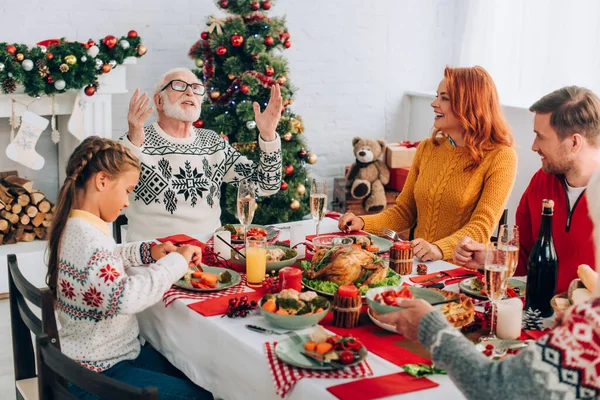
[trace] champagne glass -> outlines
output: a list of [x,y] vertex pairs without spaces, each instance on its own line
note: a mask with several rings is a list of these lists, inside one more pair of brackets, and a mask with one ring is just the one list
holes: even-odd
[[256,192],[254,182],[249,179],[246,179],[239,182],[238,181],[237,203],[237,217],[244,230],[244,243],[246,243],[246,233],[250,224],[252,223],[255,210],[256,210],[256,198],[255,200]]
[[496,339],[495,330],[495,324],[496,308],[497,302],[503,298],[506,292],[508,277],[508,261],[507,252],[496,243],[492,243],[487,247],[484,267],[487,296],[492,303],[491,327],[489,335],[481,338],[481,341]]
[[507,264],[509,273],[508,276],[509,278],[513,276],[516,270],[519,258],[519,230],[517,225],[509,225],[505,224],[500,226],[498,238],[498,247],[504,249],[507,253]]
[[326,211],[327,199],[327,184],[325,180],[321,180],[313,179],[311,184],[310,199],[310,206],[311,214],[313,219],[316,223],[316,236],[319,237],[319,225],[321,221],[324,217]]

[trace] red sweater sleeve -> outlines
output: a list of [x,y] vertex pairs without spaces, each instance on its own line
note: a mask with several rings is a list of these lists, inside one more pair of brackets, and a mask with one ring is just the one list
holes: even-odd
[[534,184],[538,173],[536,173],[529,184],[522,196],[519,203],[516,214],[516,224],[519,228],[519,240],[520,244],[519,257],[519,261],[516,269],[515,276],[523,276],[527,275],[527,265],[530,253],[537,239],[533,235],[533,231],[531,211],[529,208],[529,197],[535,194]]

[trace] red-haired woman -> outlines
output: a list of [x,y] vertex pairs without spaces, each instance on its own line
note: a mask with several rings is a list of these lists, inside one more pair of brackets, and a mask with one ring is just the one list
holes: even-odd
[[415,255],[424,261],[451,260],[454,249],[462,237],[468,236],[484,243],[488,242],[494,228],[500,218],[513,186],[516,174],[517,158],[509,125],[503,116],[494,82],[484,68],[478,66],[471,68],[446,68],[435,99],[431,104],[435,114],[433,135],[419,145],[405,185],[394,206],[376,215],[358,217],[351,213],[344,214],[339,221],[339,229],[346,231],[363,229],[377,234],[385,227],[401,232],[415,227],[414,238],[411,242]]

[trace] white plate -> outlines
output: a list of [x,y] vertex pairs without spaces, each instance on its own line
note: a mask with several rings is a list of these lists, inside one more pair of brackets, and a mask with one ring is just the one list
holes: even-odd
[[379,327],[385,330],[396,333],[396,328],[394,325],[386,324],[373,317],[371,313],[370,308],[368,308],[368,315],[372,322]]

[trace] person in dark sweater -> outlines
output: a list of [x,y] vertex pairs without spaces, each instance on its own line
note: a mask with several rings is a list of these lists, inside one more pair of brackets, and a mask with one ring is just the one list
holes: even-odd
[[[550,199],[554,200],[553,237],[559,263],[557,292],[567,292],[569,283],[577,277],[577,267],[581,264],[595,265],[594,248],[592,237],[593,224],[588,214],[588,204],[584,195],[591,176],[600,166],[600,99],[590,90],[575,86],[568,86],[555,91],[541,98],[530,107],[530,111],[535,112],[534,125],[535,138],[531,149],[541,156],[542,168],[535,173],[521,199],[516,214],[516,223],[519,227],[520,239],[519,261],[515,274],[517,276],[526,275],[528,258],[538,236],[541,218],[542,199]],[[456,264],[473,268],[482,268],[485,246],[465,236],[459,243],[455,250],[453,259]]]

